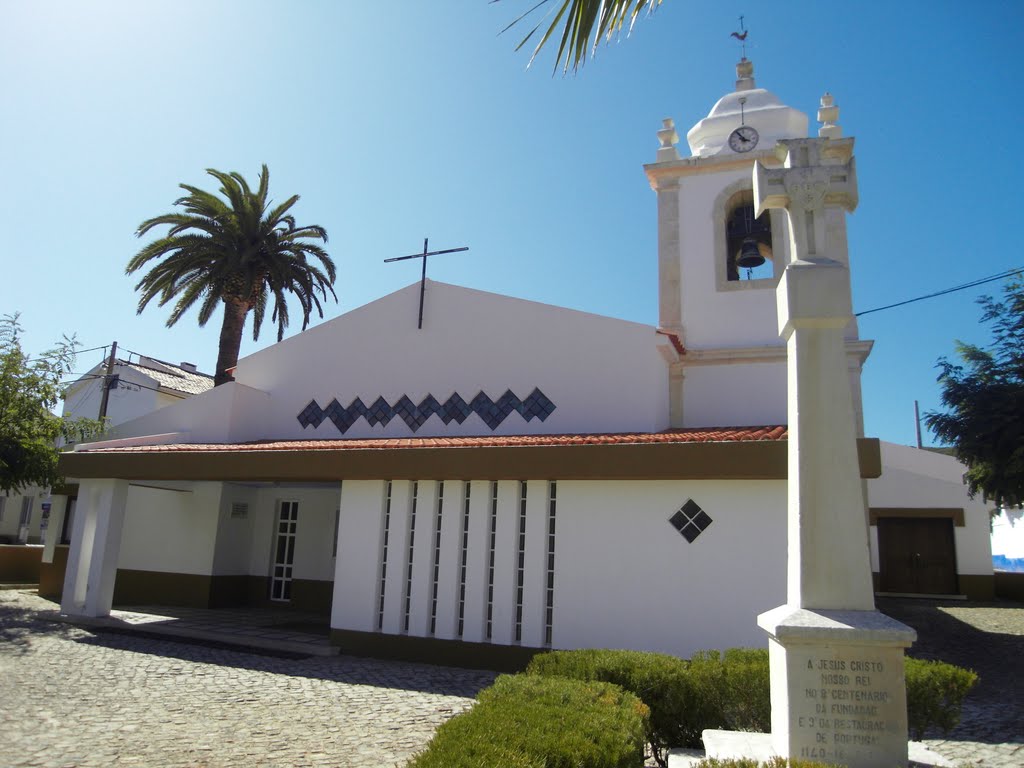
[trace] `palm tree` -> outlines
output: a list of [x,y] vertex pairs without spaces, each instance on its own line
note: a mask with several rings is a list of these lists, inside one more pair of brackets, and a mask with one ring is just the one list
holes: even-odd
[[327,232],[318,225],[298,227],[289,211],[299,198],[296,194],[275,207],[268,198],[269,171],[263,164],[255,193],[240,174],[206,169],[219,183],[222,197],[184,183],[179,186],[189,193],[173,203],[184,208],[184,213],[170,213],[143,221],[135,234],[140,238],[157,226],[169,225],[167,234],[144,247],[128,262],[126,273],[131,274],[156,261],[134,288],[142,291],[137,310],[140,314],[152,299],[159,296],[159,307],[177,299],[166,325],[172,326],[200,299],[199,326],[204,326],[222,301],[224,308],[214,386],[233,380],[229,372],[236,364],[246,317],[254,310],[253,338],[257,340],[269,298],[274,297],[272,320],[277,322],[279,342],[289,321],[286,291],[297,296],[303,312],[303,330],[307,327],[313,307],[324,317],[320,298],[334,297],[335,265],[324,250],[310,239],[327,241]]
[[[601,39],[611,40],[619,36],[625,26],[628,34],[642,10],[646,8],[650,14],[663,0],[558,0],[557,5],[549,9],[547,16],[535,25],[515,49],[520,50],[540,30],[546,26],[531,56],[530,65],[551,36],[560,30],[560,42],[554,66],[556,72],[561,64],[564,73],[571,68],[575,73],[585,62],[588,54],[593,55]],[[531,8],[511,22],[502,32],[514,26],[546,4],[551,0],[539,0]],[[552,16],[549,24],[546,19]]]

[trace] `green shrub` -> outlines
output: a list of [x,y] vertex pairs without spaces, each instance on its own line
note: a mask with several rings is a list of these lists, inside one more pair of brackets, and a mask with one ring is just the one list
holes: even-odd
[[532,659],[526,670],[528,675],[570,678],[580,680],[613,683],[636,695],[651,709],[647,738],[652,753],[660,765],[665,766],[667,748],[678,746],[700,746],[701,732],[710,715],[702,710],[703,700],[693,694],[688,677],[688,663],[676,657],[656,653],[620,650],[588,650],[558,651],[539,654]]
[[690,659],[689,674],[691,690],[704,701],[700,709],[694,708],[701,714],[702,722],[693,724],[699,733],[707,728],[723,728],[727,730],[769,732],[771,727],[771,713],[768,654],[766,649],[728,649],[723,656],[717,651],[700,651]]
[[907,696],[908,720],[909,729],[915,740],[921,740],[929,727],[937,727],[946,734],[959,723],[963,699],[979,679],[973,671],[942,662],[905,658],[905,669]]
[[726,691],[724,698],[723,711],[727,729],[742,731],[771,732],[771,716],[769,658],[767,649],[730,649],[725,652],[723,661]]
[[427,748],[408,765],[412,768],[623,768],[633,768],[643,763],[643,746],[649,710],[637,697],[612,684],[522,675],[498,677],[493,686],[480,692],[475,708],[443,724]]

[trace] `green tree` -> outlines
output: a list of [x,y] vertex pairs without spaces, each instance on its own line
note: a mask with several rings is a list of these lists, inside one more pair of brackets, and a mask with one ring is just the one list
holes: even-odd
[[987,349],[957,341],[957,353],[963,364],[955,364],[943,357],[938,363],[941,372],[938,379],[943,388],[942,401],[948,412],[931,412],[925,415],[925,422],[938,438],[954,447],[957,457],[969,467],[964,479],[972,496],[979,492],[997,507],[1020,507],[1024,501],[1024,283],[1014,280],[1007,284],[1001,301],[987,295],[978,300],[984,310],[981,321],[992,325],[992,345]]
[[0,316],[0,493],[16,492],[27,486],[51,487],[59,482],[56,440],[76,441],[86,439],[100,431],[100,423],[94,420],[62,418],[52,412],[61,398],[61,379],[71,372],[75,357],[76,340],[66,337],[52,349],[31,360],[23,350],[21,343],[22,328],[17,314]]
[[144,247],[130,261],[125,269],[129,275],[150,265],[134,289],[142,292],[138,307],[138,314],[157,296],[159,307],[176,300],[166,325],[173,326],[187,310],[200,301],[198,321],[202,328],[221,303],[224,308],[214,386],[233,380],[229,371],[236,365],[247,313],[254,312],[253,338],[257,340],[269,299],[273,297],[272,321],[277,321],[279,342],[289,321],[286,293],[294,294],[300,302],[305,330],[314,307],[323,318],[321,298],[326,301],[328,291],[334,299],[335,264],[315,240],[327,241],[327,232],[321,226],[297,226],[290,210],[300,197],[296,194],[276,206],[268,199],[269,171],[263,164],[255,192],[240,174],[207,169],[207,173],[219,182],[221,197],[185,183],[179,186],[189,194],[175,201],[185,212],[165,214],[142,222],[135,235],[141,237],[162,224],[169,227],[167,234]]
[[588,55],[593,56],[601,40],[610,41],[619,37],[624,29],[629,33],[643,9],[651,13],[663,0],[556,0],[554,6],[548,5],[552,0],[539,0],[531,8],[511,22],[503,31],[517,25],[543,7],[548,7],[548,14],[532,27],[515,49],[520,50],[540,32],[530,60],[531,64],[548,41],[554,36],[560,40],[554,67],[555,72],[561,66],[564,73],[571,69],[575,72],[584,64]]

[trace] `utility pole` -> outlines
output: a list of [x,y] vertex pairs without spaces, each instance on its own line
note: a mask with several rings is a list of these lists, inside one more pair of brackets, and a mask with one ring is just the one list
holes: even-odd
[[117,342],[113,340],[109,358],[107,361],[106,371],[102,379],[102,387],[101,400],[98,417],[101,423],[106,417],[109,398],[110,385],[116,358],[117,346]]
[[919,410],[919,404],[917,400],[914,401],[916,430],[917,448],[920,449],[923,447],[922,442],[921,426]]

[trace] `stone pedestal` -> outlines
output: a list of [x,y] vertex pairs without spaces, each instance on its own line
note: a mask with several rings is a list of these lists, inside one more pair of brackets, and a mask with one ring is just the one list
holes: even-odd
[[785,605],[758,616],[759,626],[769,633],[772,712],[772,747],[777,754],[858,768],[907,765],[908,755],[906,697],[903,650],[914,642],[915,631],[876,611],[840,611],[800,609]]

